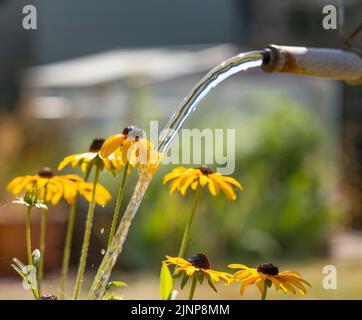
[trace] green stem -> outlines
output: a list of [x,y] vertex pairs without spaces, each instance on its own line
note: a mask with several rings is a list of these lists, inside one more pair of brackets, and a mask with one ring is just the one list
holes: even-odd
[[81,254],[79,266],[77,275],[75,288],[74,293],[74,300],[78,299],[84,275],[86,264],[87,255],[88,251],[92,225],[94,213],[96,188],[100,172],[100,168],[97,166],[95,173],[93,185],[93,189],[91,201],[89,205],[86,224],[84,237]]
[[194,295],[197,282],[197,279],[194,275],[193,278],[191,286],[188,300],[193,300],[193,297]]
[[124,172],[123,172],[121,184],[120,186],[115,208],[109,236],[108,244],[108,248],[109,247],[114,237],[118,220],[118,218],[121,207],[124,191],[127,174],[129,166],[129,162],[127,162],[124,168]]
[[64,299],[69,268],[69,264],[71,253],[71,249],[73,233],[76,213],[77,209],[77,201],[75,198],[75,202],[71,205],[70,209],[70,213],[69,215],[65,242],[63,254],[62,268],[61,275],[61,283],[60,287],[61,293],[61,299]]
[[27,207],[26,222],[26,245],[27,249],[28,265],[33,265],[32,259],[31,242],[31,224],[30,219],[31,211],[32,207],[30,206]]
[[266,300],[266,296],[268,287],[266,281],[264,281],[264,290],[261,297],[261,300]]
[[48,209],[42,209],[41,215],[41,221],[40,242],[40,255],[38,271],[38,290],[40,296],[41,294],[44,265],[45,250],[46,234],[47,217]]
[[180,248],[178,255],[178,257],[183,257],[187,247],[188,242],[190,235],[190,230],[193,220],[196,210],[200,198],[201,192],[201,188],[200,184],[197,188],[196,193],[191,212],[190,213],[188,220],[183,236]]
[[32,286],[32,288],[31,289],[35,300],[38,300],[39,299],[39,295],[37,291],[37,289]]
[[[31,222],[30,217],[31,219],[31,213],[32,207],[30,206],[27,207],[26,222],[26,245],[27,249],[28,265],[33,267],[32,255],[31,242]],[[35,300],[37,300],[39,297],[38,291],[37,290],[33,282],[33,280],[31,284],[30,282],[31,289]]]

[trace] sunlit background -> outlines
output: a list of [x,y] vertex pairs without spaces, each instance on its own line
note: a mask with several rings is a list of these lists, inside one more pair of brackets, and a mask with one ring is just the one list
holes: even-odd
[[[26,261],[24,207],[11,205],[13,197],[6,192],[6,185],[15,175],[34,174],[43,166],[55,167],[68,154],[86,151],[93,138],[110,136],[132,123],[149,131],[149,121],[158,120],[161,129],[177,106],[192,87],[209,69],[238,52],[262,48],[270,44],[340,47],[339,32],[322,29],[322,6],[338,1],[184,0],[138,0],[134,1],[56,0],[0,0],[0,140],[1,150],[0,173],[0,299],[29,299],[32,293],[23,289],[20,280],[10,266],[13,256]],[[362,104],[361,88],[348,86],[336,81],[292,75],[266,74],[256,69],[234,76],[219,86],[204,100],[184,128],[236,128],[236,169],[233,175],[245,188],[235,202],[228,202],[222,197],[214,198],[205,192],[194,223],[188,255],[198,252],[207,253],[215,269],[226,270],[229,263],[243,263],[254,267],[265,260],[279,265],[280,269],[297,269],[313,285],[306,297],[312,299],[348,298],[360,299],[362,290]],[[145,196],[113,275],[113,279],[127,281],[129,288],[118,289],[128,299],[159,298],[158,279],[161,261],[165,255],[176,255],[193,196],[170,195],[161,178],[175,166],[161,166]],[[60,265],[68,212],[67,204],[50,207],[46,259],[46,288],[49,293],[58,294]],[[83,287],[85,293],[102,257],[102,252],[106,247],[114,205],[114,201],[103,208],[97,207],[87,267],[88,280]],[[87,204],[83,201],[78,211],[72,257],[72,275],[75,275],[83,236]],[[360,1],[345,1],[346,19],[344,29],[350,32],[360,21],[362,6]],[[234,285],[215,294],[205,286],[197,289],[196,298],[240,299],[238,287]],[[31,2],[37,7],[37,30],[24,30],[22,8]],[[324,265],[334,265],[337,269],[337,290],[322,289]],[[105,173],[100,180],[115,194],[121,179]],[[40,213],[33,214],[33,243],[38,244]],[[133,171],[124,199],[129,200],[138,175]],[[257,298],[256,288],[249,288],[246,298]],[[278,299],[293,297],[276,293],[271,296]],[[73,287],[73,277],[67,287]],[[355,45],[362,46],[357,37]]]

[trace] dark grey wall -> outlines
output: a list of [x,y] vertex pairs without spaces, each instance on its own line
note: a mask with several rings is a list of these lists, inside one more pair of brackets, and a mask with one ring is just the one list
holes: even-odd
[[34,2],[38,8],[39,26],[37,33],[36,54],[37,62],[48,62],[119,47],[134,47],[227,42],[241,42],[243,29],[242,6],[243,1],[236,0],[104,0],[36,0]]
[[23,68],[31,63],[32,58],[31,55],[31,48],[33,32],[25,31],[22,27],[22,9],[27,4],[27,0],[0,0],[0,74],[0,108],[10,108],[15,104],[19,94],[20,88],[19,84],[21,77]]
[[[245,41],[246,20],[244,18],[248,1],[243,0],[64,0],[0,0],[0,107],[12,106],[15,102],[19,89],[19,79],[25,66],[43,64],[117,48],[128,47],[166,46],[188,44],[207,44],[225,42],[240,43]],[[25,16],[22,12],[23,6],[33,4],[37,8],[38,26],[37,30],[23,30],[22,21]]]

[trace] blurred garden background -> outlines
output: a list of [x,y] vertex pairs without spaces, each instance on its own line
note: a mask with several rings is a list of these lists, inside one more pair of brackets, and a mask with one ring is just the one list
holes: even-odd
[[[23,6],[32,2],[0,0],[0,140],[1,150],[0,173],[0,299],[23,299],[31,298],[10,266],[13,256],[25,260],[25,209],[11,204],[13,197],[6,192],[6,185],[15,176],[36,173],[43,166],[55,168],[65,155],[86,151],[94,137],[105,137],[121,131],[127,125],[134,124],[148,131],[150,120],[158,120],[161,129],[186,94],[209,69],[236,53],[265,47],[270,43],[324,47],[340,47],[338,31],[326,31],[321,26],[323,6],[334,1],[260,1],[234,0],[197,2],[190,0],[169,2],[165,0],[109,1],[101,4],[93,0],[60,1],[42,0],[33,1],[38,15],[38,30],[24,30],[21,26]],[[236,201],[228,202],[222,197],[213,198],[205,192],[192,229],[189,253],[203,252],[208,255],[215,269],[225,269],[228,263],[243,263],[253,267],[267,260],[285,269],[292,268],[300,271],[313,287],[307,297],[313,299],[360,299],[362,290],[362,100],[361,88],[330,80],[292,75],[267,74],[255,69],[232,77],[209,94],[184,128],[232,128],[236,130],[236,169],[233,175],[245,188]],[[123,252],[114,271],[113,279],[127,282],[129,287],[118,290],[130,299],[158,298],[158,278],[161,261],[165,255],[176,255],[193,196],[170,195],[167,186],[162,185],[162,177],[176,166],[167,165],[159,167],[132,226]],[[57,294],[68,207],[64,203],[50,208],[46,260],[46,285],[49,293]],[[114,200],[104,208],[96,208],[87,271],[89,282],[96,271],[107,243],[114,205]],[[83,201],[78,210],[71,262],[75,274],[82,242],[87,205]],[[350,30],[361,22],[362,3],[345,0],[345,29]],[[204,288],[197,288],[196,298],[239,299],[238,287],[234,286],[217,295]],[[324,265],[337,266],[337,290],[324,290],[322,286]],[[115,195],[121,179],[105,173],[100,181]],[[33,241],[35,247],[38,242],[40,213],[33,214]],[[129,199],[137,179],[137,173],[133,172],[124,199]],[[257,290],[248,289],[247,298],[257,298]],[[291,298],[277,293],[272,298]]]

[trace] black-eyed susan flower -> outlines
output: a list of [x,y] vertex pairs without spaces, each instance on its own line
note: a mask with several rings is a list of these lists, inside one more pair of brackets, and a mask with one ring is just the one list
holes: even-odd
[[[79,194],[84,197],[87,201],[90,201],[93,188],[93,185],[84,181],[85,180],[76,175],[56,175],[50,168],[46,167],[40,170],[37,175],[28,175],[16,177],[8,184],[7,189],[9,192],[16,196],[25,191],[35,190],[37,200],[41,200],[46,203],[50,203],[55,206],[63,197],[69,204],[73,204],[77,195]],[[96,200],[97,204],[104,206],[111,198],[111,196],[107,189],[98,183],[97,187]]]
[[75,180],[79,180],[77,176],[70,175],[62,176],[55,175],[50,168],[45,167],[39,171],[37,175],[30,175],[20,176],[13,179],[7,186],[7,190],[14,195],[18,195],[20,193],[24,191],[28,191],[32,189],[36,190],[38,199],[43,200],[54,205],[60,201],[64,194],[64,188],[69,186],[68,190],[72,190],[73,185]]
[[107,138],[101,148],[100,153],[103,157],[107,157],[115,151],[122,147],[128,138],[131,141],[138,141],[141,137],[142,139],[143,135],[142,131],[135,126],[131,125],[132,126],[125,127],[120,134],[115,134]]
[[241,264],[230,264],[229,267],[235,269],[241,269],[233,274],[233,278],[237,281],[241,281],[240,294],[242,295],[248,286],[255,284],[259,290],[262,296],[262,299],[265,299],[267,289],[273,285],[276,290],[281,289],[285,294],[288,290],[295,294],[298,290],[303,295],[307,294],[305,285],[310,286],[310,285],[307,281],[303,279],[299,273],[295,271],[289,271],[279,272],[279,268],[270,263],[262,263],[256,268],[251,268]]
[[182,258],[188,245],[189,234],[191,226],[201,194],[202,188],[207,185],[211,194],[215,196],[219,194],[221,189],[229,200],[236,200],[236,194],[233,187],[235,187],[242,190],[242,186],[234,178],[222,175],[218,173],[214,173],[207,167],[192,168],[178,167],[173,170],[163,178],[163,185],[171,181],[170,186],[170,191],[171,195],[176,189],[184,196],[189,188],[196,191],[195,199],[188,220],[183,236],[178,256]]
[[233,187],[243,190],[239,182],[233,178],[228,176],[224,176],[219,173],[212,172],[210,168],[206,167],[192,168],[178,167],[173,170],[163,178],[163,185],[172,180],[170,184],[170,194],[177,190],[183,195],[185,195],[190,186],[192,190],[195,190],[201,188],[207,185],[210,193],[214,196],[218,195],[222,190],[226,196],[228,200],[235,200],[237,197]]
[[103,139],[94,139],[91,144],[88,152],[73,154],[66,157],[60,162],[58,166],[58,170],[63,170],[66,166],[70,165],[71,167],[80,166],[82,171],[89,173],[91,169],[94,165],[100,168],[100,170],[105,170],[109,172],[114,173],[118,172],[124,164],[122,161],[122,154],[118,151],[109,153],[107,156],[101,156],[99,152],[105,140]]
[[[56,175],[50,168],[46,167],[40,170],[37,175],[27,175],[14,178],[7,186],[7,190],[16,196],[25,190],[25,196],[20,200],[24,201],[27,196],[31,192],[35,193],[34,197],[37,199],[38,206],[39,208],[39,200],[43,201],[45,204],[50,203],[55,205],[63,198],[71,205],[73,205],[78,194],[82,196],[88,201],[93,201],[103,207],[111,198],[110,194],[100,183],[93,184],[85,182],[83,179],[75,175]],[[41,288],[43,272],[43,268],[45,248],[46,226],[47,214],[48,209],[46,205],[41,207],[42,213],[40,239],[40,259],[38,271],[38,287],[39,295],[41,292]]]
[[208,258],[205,254],[199,253],[193,256],[187,260],[180,257],[174,257],[166,256],[166,260],[163,261],[168,265],[175,265],[174,277],[177,277],[181,274],[183,274],[183,279],[181,283],[181,289],[183,289],[187,282],[189,278],[192,278],[193,280],[191,287],[189,299],[192,300],[197,282],[198,280],[201,285],[205,279],[211,288],[216,291],[214,283],[218,283],[222,281],[226,284],[230,284],[233,280],[232,276],[228,273],[211,269],[211,265]]
[[146,169],[150,173],[154,173],[157,169],[160,162],[160,154],[155,150],[151,142],[143,138],[143,131],[135,126],[129,126],[124,128],[121,134],[116,134],[109,137],[104,142],[100,151],[100,155],[103,157],[107,157],[111,154],[121,150],[123,163],[128,163],[139,170]]

